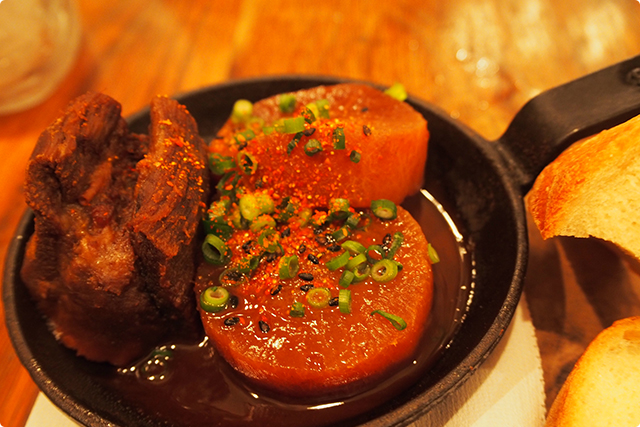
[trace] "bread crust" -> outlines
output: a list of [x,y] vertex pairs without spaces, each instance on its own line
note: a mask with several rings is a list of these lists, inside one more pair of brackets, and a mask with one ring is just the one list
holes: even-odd
[[[630,317],[618,321],[600,333],[589,345],[572,370],[556,398],[547,416],[546,427],[611,426],[637,426],[640,421],[640,405],[638,405],[637,397],[640,391],[640,382],[636,381],[637,377],[637,363],[640,358],[640,317]],[[607,381],[618,376],[629,379],[629,381]]]
[[[630,231],[635,228],[635,217],[632,213],[633,202],[640,204],[640,195],[638,191],[640,180],[640,116],[636,116],[629,121],[572,145],[542,171],[525,200],[534,220],[544,240],[555,236],[595,237],[615,243],[640,259],[640,244],[629,238]],[[630,212],[627,216],[624,212],[625,208]]]

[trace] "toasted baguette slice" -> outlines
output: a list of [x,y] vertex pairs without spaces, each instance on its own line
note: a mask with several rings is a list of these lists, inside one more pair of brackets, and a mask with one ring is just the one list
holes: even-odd
[[638,366],[640,362],[640,317],[631,317],[616,322],[597,336],[578,361],[557,396],[548,415],[546,427],[581,427],[585,426],[594,427],[637,427],[640,423],[640,370]]
[[640,115],[631,120],[571,146],[543,170],[526,198],[527,205],[544,239],[559,235],[581,237],[594,237],[613,242],[640,260],[640,231],[638,213],[640,209]]

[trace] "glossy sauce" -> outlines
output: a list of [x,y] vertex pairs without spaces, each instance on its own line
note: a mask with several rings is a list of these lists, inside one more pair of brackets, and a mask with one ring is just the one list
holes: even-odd
[[438,251],[441,261],[433,266],[434,282],[433,306],[419,350],[419,355],[413,362],[369,391],[338,401],[312,399],[302,402],[254,389],[228,366],[205,338],[201,343],[190,345],[170,346],[157,352],[154,357],[127,370],[114,371],[105,381],[106,387],[122,398],[123,403],[141,413],[150,425],[207,427],[216,426],[244,427],[253,426],[298,426],[304,418],[304,426],[343,425],[355,425],[367,420],[367,412],[378,407],[420,379],[453,337],[463,319],[473,293],[473,265],[462,238],[441,206],[426,192],[409,198],[403,205],[421,225],[427,239]]

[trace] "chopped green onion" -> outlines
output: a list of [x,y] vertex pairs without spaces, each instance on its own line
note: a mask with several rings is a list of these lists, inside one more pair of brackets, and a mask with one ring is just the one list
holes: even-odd
[[313,110],[306,106],[305,106],[301,112],[302,117],[304,118],[305,122],[309,124],[313,123],[316,119],[316,115],[314,114]]
[[339,280],[339,285],[344,288],[346,288],[353,282],[355,275],[352,271],[348,270],[344,270]]
[[253,111],[253,104],[248,100],[244,99],[240,99],[234,102],[232,111],[231,116],[232,121],[236,123],[242,123],[247,122],[252,115]]
[[243,274],[249,274],[259,266],[260,260],[260,256],[254,256],[250,257],[246,257],[241,259],[235,266],[235,270]]
[[341,244],[342,248],[348,251],[353,255],[361,254],[365,252],[366,251],[366,247],[360,243],[356,241],[352,240],[348,240]]
[[367,262],[367,258],[365,254],[361,253],[350,259],[345,267],[348,270],[352,271],[356,269],[360,264],[365,263]]
[[275,220],[272,216],[267,214],[264,214],[259,216],[252,221],[250,225],[250,231],[257,232],[265,228],[275,228],[276,224]]
[[280,246],[280,234],[273,228],[266,228],[258,237],[258,245],[262,248],[267,252],[273,253],[277,252]]
[[348,227],[344,226],[337,230],[332,233],[332,236],[334,240],[338,242],[343,240],[350,235],[350,231]]
[[359,163],[361,159],[361,154],[358,152],[354,150],[350,152],[350,160],[354,163]]
[[403,101],[407,98],[407,94],[405,89],[403,85],[400,83],[396,82],[391,86],[384,91],[384,93],[399,101]]
[[297,145],[300,141],[303,135],[303,132],[299,132],[294,135],[294,136],[291,141],[287,144],[287,154],[290,155],[293,150]]
[[216,188],[221,196],[235,197],[236,186],[240,179],[240,175],[232,171],[224,174],[217,183]]
[[299,262],[297,256],[293,255],[294,256],[286,256],[281,258],[279,266],[279,279],[290,279],[296,276],[299,269]]
[[223,285],[237,286],[241,280],[243,280],[246,276],[236,268],[226,268],[219,276],[219,282]]
[[261,128],[264,135],[271,135],[276,129],[276,127],[274,126],[265,126]]
[[313,119],[311,122],[307,121],[309,123],[311,123],[320,117],[320,112],[318,107],[316,103],[310,103],[305,106],[305,107],[310,110],[313,115]]
[[292,305],[289,313],[291,317],[304,317],[305,313],[305,308],[303,304],[299,302],[294,302]]
[[331,118],[330,117],[329,110],[329,101],[326,99],[321,99],[316,101],[315,102],[316,107],[317,106],[319,114],[315,116],[322,118],[327,119]]
[[428,255],[432,264],[438,263],[440,260],[439,256],[435,248],[429,243],[428,246]]
[[251,175],[255,173],[258,167],[258,164],[255,158],[251,153],[242,150],[238,152],[237,158],[237,162],[240,167],[241,171],[246,175]]
[[306,297],[308,304],[315,308],[324,308],[328,305],[331,298],[331,293],[327,288],[319,287],[314,287],[307,292]]
[[304,117],[298,116],[300,117],[286,118],[283,121],[283,133],[288,134],[294,134],[299,132],[303,132],[305,129],[304,125],[305,121]]
[[311,139],[305,144],[304,149],[305,152],[308,156],[312,156],[319,153],[323,151],[323,149],[321,143],[316,139]]
[[249,193],[242,196],[239,201],[239,207],[241,215],[247,220],[251,221],[258,217],[259,215],[272,213],[275,209],[275,204],[272,198],[267,193]]
[[209,168],[213,174],[218,175],[222,175],[230,171],[236,167],[236,164],[232,157],[228,156],[221,155],[220,153],[211,153],[208,157]]
[[358,283],[365,280],[369,276],[371,272],[371,268],[370,264],[366,263],[360,263],[353,271],[354,276],[353,283]]
[[333,142],[333,147],[336,149],[345,149],[345,138],[344,129],[341,127],[337,127],[333,132],[332,140]]
[[329,200],[328,207],[328,213],[331,220],[345,220],[349,216],[350,212],[349,213],[350,204],[348,199],[340,198],[334,198]]
[[366,249],[365,254],[367,259],[369,263],[374,264],[384,258],[384,249],[379,245],[371,245]]
[[225,309],[229,300],[230,296],[229,292],[225,288],[218,286],[213,286],[206,289],[201,293],[200,298],[200,306],[204,311],[211,312],[217,312],[221,311]]
[[395,232],[393,238],[393,240],[391,246],[387,252],[386,253],[385,257],[389,259],[393,259],[397,251],[401,246],[404,240],[404,237],[402,232]]
[[285,197],[282,202],[278,205],[276,209],[275,218],[277,222],[282,223],[286,222],[290,219],[295,215],[297,210],[298,210],[299,204],[291,201],[289,197]]
[[399,316],[388,313],[382,310],[373,310],[375,311],[371,312],[371,317],[375,314],[379,314],[380,315],[384,318],[390,321],[393,326],[398,330],[400,331],[406,328],[407,326],[406,322],[400,317]]
[[382,259],[373,265],[371,269],[371,275],[373,279],[378,282],[387,282],[394,279],[398,273],[398,268],[397,264],[393,261],[388,259]]
[[383,220],[394,220],[397,216],[397,207],[394,202],[384,199],[379,199],[371,202],[371,209],[374,215],[379,218]]
[[281,112],[286,113],[292,113],[295,109],[296,102],[296,98],[294,94],[282,94],[279,98],[279,107]]
[[245,130],[240,132],[235,135],[234,136],[234,140],[237,146],[241,149],[245,148],[247,145],[248,141],[250,141],[255,138],[255,134],[252,129],[247,129]]
[[326,263],[326,266],[329,270],[334,271],[342,267],[346,266],[350,258],[350,255],[348,251],[346,251],[342,253],[342,254],[335,257],[330,260]]
[[231,252],[223,240],[219,237],[213,234],[207,234],[202,245],[202,250],[205,261],[213,265],[223,265],[228,261]]
[[348,289],[340,289],[339,292],[339,302],[338,304],[340,312],[344,314],[349,314],[351,311],[351,291]]

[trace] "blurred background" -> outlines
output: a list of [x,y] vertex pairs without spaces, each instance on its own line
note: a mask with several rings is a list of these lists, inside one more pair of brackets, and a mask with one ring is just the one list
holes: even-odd
[[[386,85],[401,81],[409,93],[433,103],[489,139],[498,139],[522,104],[542,91],[640,53],[640,3],[636,0],[384,0],[359,1],[327,0],[312,2],[277,0],[120,0],[100,1],[78,0],[76,4],[80,34],[76,52],[67,74],[44,101],[23,111],[0,115],[0,245],[2,258],[24,208],[22,185],[26,163],[40,132],[53,120],[72,98],[88,90],[102,91],[122,103],[124,116],[146,106],[155,94],[171,95],[229,80],[264,75],[295,74],[322,74],[366,80]],[[0,329],[0,421],[6,427],[23,426],[38,391],[12,352],[4,325]],[[565,357],[574,361],[583,347],[580,343]],[[17,0],[4,0],[0,6],[0,21],[8,3]],[[557,384],[548,382],[551,397]]]

